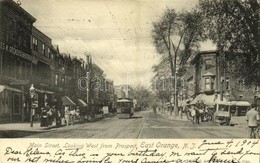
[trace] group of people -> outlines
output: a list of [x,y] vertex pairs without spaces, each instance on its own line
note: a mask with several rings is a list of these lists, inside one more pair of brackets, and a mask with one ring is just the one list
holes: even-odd
[[73,126],[75,123],[75,119],[80,116],[79,113],[79,109],[75,109],[77,108],[73,106],[65,106],[65,113],[64,115],[66,126],[69,126],[70,122]]
[[208,107],[202,102],[197,102],[197,104],[193,105],[189,105],[189,101],[187,106],[185,106],[184,112],[186,115],[187,119],[192,121],[193,124],[198,124],[202,121],[206,121],[210,120],[209,111]]
[[41,127],[49,127],[47,126],[52,125],[55,117],[55,108],[53,108],[48,105],[45,105],[47,106],[41,108],[40,124]]
[[[61,127],[63,122],[68,126],[70,124],[74,125],[75,124],[75,120],[78,116],[79,118],[79,109],[75,108],[77,107],[65,106],[64,110],[64,114],[62,114],[60,110],[56,110],[55,107],[50,107],[47,103],[46,106],[41,108],[40,119],[40,125],[41,127],[45,127],[52,126],[55,119],[56,121],[56,127]],[[64,122],[62,121],[64,120]]]

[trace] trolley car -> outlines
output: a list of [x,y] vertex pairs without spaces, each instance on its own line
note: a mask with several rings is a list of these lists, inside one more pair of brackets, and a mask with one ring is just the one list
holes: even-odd
[[126,98],[121,98],[123,99],[118,99],[116,103],[117,113],[118,118],[131,118],[133,116],[134,112],[133,102],[130,99]]

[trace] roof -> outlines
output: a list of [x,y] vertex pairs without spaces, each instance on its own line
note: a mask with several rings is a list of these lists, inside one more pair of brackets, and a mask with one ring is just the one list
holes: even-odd
[[232,105],[239,106],[248,106],[248,107],[252,105],[247,101],[232,101]]
[[208,51],[202,51],[197,54],[191,61],[191,64],[194,65],[198,59],[199,59],[202,54],[209,54],[218,53],[218,51],[216,50],[210,50]]

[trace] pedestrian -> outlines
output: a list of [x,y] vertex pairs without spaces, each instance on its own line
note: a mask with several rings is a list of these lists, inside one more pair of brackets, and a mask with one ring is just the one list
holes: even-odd
[[61,112],[59,111],[57,111],[56,120],[56,127],[61,127]]
[[45,107],[42,107],[41,110],[41,125],[39,126],[43,127],[47,127],[48,125],[48,116],[47,111]]
[[249,130],[249,134],[250,136],[248,137],[253,138],[257,138],[259,136],[258,133],[259,135],[258,130],[259,115],[258,113],[255,109],[255,105],[253,104],[252,103],[251,108],[246,114],[248,124]]
[[191,106],[190,113],[192,118],[192,122],[194,125],[195,121],[196,111],[194,107],[195,106]]
[[73,125],[74,125],[76,116],[76,111],[74,107],[70,110],[70,117],[72,124]]
[[65,113],[64,117],[66,122],[66,126],[70,125],[69,124],[70,117],[70,113],[69,106],[65,106]]
[[52,108],[48,106],[49,108],[48,113],[47,111],[48,117],[49,122],[48,122],[50,126],[51,124],[52,126],[52,124],[54,120],[54,112]]
[[199,124],[200,123],[201,113],[201,109],[195,108],[196,116],[195,120],[196,118],[196,123]]

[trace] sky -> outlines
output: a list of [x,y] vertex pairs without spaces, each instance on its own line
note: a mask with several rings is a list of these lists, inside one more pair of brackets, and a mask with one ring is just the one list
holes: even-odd
[[[58,45],[61,53],[68,53],[72,56],[85,59],[85,54],[90,54],[94,63],[104,70],[106,77],[114,81],[114,85],[129,84],[134,86],[141,85],[148,86],[153,76],[152,66],[156,64],[160,61],[160,56],[156,51],[152,41],[152,22],[156,21],[162,16],[163,12],[166,8],[173,8],[179,11],[184,10],[189,10],[196,5],[197,0],[108,0],[19,0],[21,3],[21,7],[31,14],[37,20],[34,26],[51,38],[53,44]],[[208,47],[211,45],[204,44]]]

